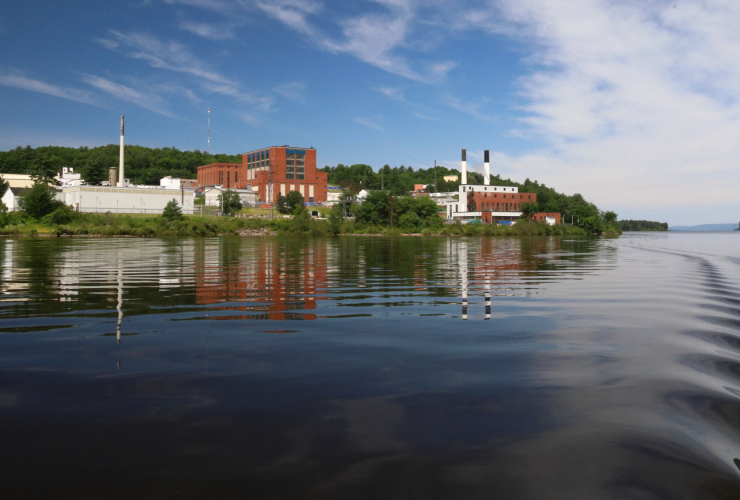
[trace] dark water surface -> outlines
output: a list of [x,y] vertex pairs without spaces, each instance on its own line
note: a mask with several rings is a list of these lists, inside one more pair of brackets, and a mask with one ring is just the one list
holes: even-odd
[[626,234],[616,239],[505,238],[387,238],[41,239],[0,239],[0,489],[4,498],[83,498],[682,499],[740,499],[740,310],[740,234]]

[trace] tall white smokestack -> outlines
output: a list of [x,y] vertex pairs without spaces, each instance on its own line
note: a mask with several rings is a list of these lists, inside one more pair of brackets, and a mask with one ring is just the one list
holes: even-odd
[[484,153],[484,185],[489,185],[490,183],[490,177],[489,156],[489,150],[485,150]]
[[119,162],[118,179],[118,185],[123,188],[124,184],[124,115],[121,115],[121,123],[120,146]]
[[466,149],[462,149],[462,155],[461,168],[462,172],[461,179],[461,184],[466,186],[467,182],[467,170],[466,153]]

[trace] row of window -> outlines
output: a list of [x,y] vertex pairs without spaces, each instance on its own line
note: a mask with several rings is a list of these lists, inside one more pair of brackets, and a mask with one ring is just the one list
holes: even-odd
[[[494,191],[498,191],[499,187],[497,186],[494,187],[488,186],[484,186],[482,190],[487,191],[489,187]],[[516,192],[516,188],[512,187],[510,188],[503,187],[502,191],[506,192],[507,190],[511,192]],[[468,190],[471,191],[475,191],[475,186],[467,186]],[[466,190],[466,186],[461,187],[464,193]]]
[[[533,199],[530,197],[532,196],[531,194],[527,194],[527,199],[529,200]],[[520,193],[519,197],[520,199],[524,199],[524,195],[521,195]],[[511,198],[514,199],[515,199],[516,195],[513,195],[512,193]],[[484,193],[484,198],[487,198],[487,193]],[[507,195],[505,193],[503,196],[503,197],[505,200]],[[494,194],[493,198],[497,198],[497,194]]]
[[286,154],[286,179],[305,180],[305,154],[299,154],[290,152]]

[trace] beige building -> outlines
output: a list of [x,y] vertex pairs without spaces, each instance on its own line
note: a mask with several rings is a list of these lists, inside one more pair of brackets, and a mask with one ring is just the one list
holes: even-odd
[[4,180],[8,182],[11,188],[29,188],[33,186],[34,182],[30,175],[22,174],[0,173],[0,175]]

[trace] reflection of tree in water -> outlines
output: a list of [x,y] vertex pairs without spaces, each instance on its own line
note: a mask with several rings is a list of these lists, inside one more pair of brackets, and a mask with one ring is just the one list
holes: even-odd
[[[5,242],[3,269],[10,270],[3,276],[4,288],[13,288],[23,297],[6,309],[8,314],[31,316],[43,316],[82,311],[92,311],[91,315],[100,315],[100,310],[116,310],[119,284],[119,273],[122,274],[125,315],[150,314],[152,307],[194,305],[192,286],[181,279],[184,270],[192,269],[193,261],[185,250],[188,245],[187,240],[170,240],[34,238],[22,238]],[[171,287],[163,287],[160,278],[165,270],[174,282]],[[10,244],[12,251],[7,251]]]

